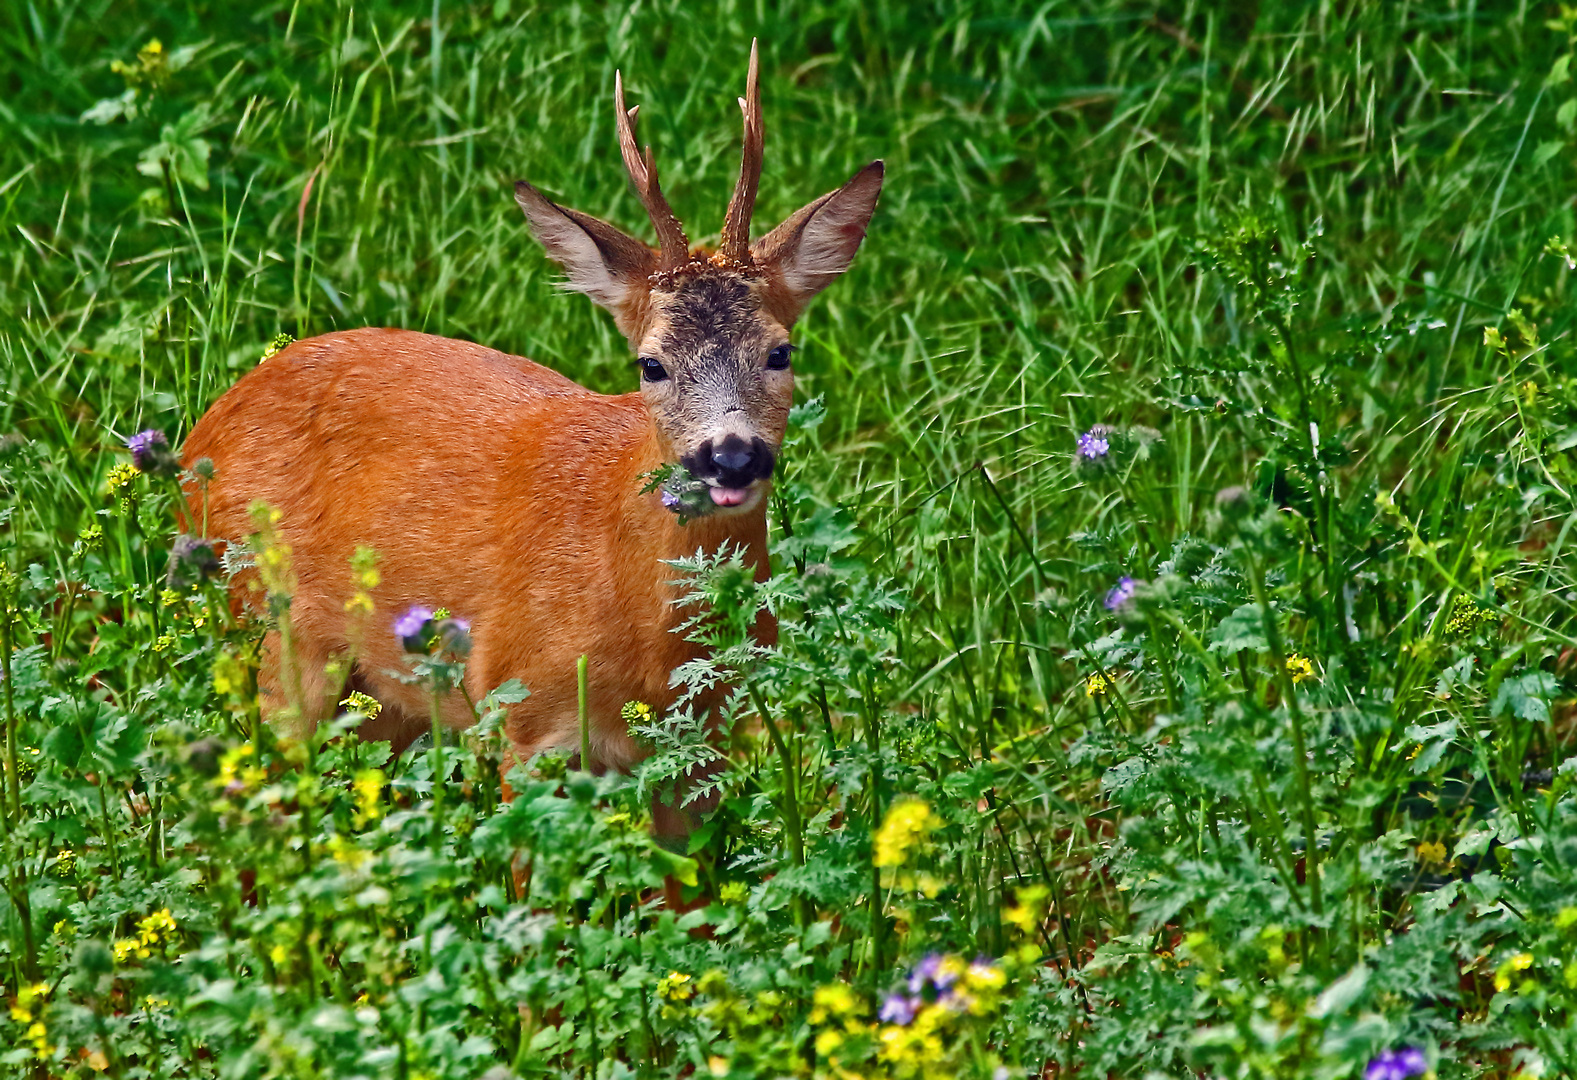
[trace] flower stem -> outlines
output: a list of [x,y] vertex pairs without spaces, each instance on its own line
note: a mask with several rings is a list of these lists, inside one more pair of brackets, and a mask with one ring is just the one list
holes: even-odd
[[[17,727],[13,691],[12,653],[13,647],[13,611],[10,588],[0,595],[0,673],[4,680],[5,730],[4,734],[5,768],[4,786],[0,786],[0,822],[9,827],[10,814],[14,813],[20,825],[20,780],[17,755]],[[10,576],[8,569],[4,574],[8,580]],[[10,806],[5,805],[8,798]]]
[[[799,809],[797,786],[798,777],[789,748],[767,707],[763,696],[755,679],[747,679],[748,692],[768,734],[771,743],[780,761],[782,776],[782,795],[781,810],[791,860],[795,866],[803,866],[805,861],[802,822]],[[796,925],[803,927],[807,921],[803,896],[794,894],[792,904]]]
[[443,756],[441,710],[441,690],[436,678],[431,685],[430,717],[432,741],[432,789],[433,811],[432,848],[436,853],[442,844],[443,774],[444,760]]
[[1313,912],[1317,918],[1324,916],[1318,865],[1318,850],[1313,802],[1308,765],[1302,712],[1297,693],[1288,671],[1279,626],[1267,595],[1263,571],[1253,553],[1248,553],[1248,563],[1254,596],[1259,606],[1275,675],[1290,717],[1294,744],[1294,771],[1299,789],[1306,842],[1305,851],[1307,878]]
[[592,769],[587,678],[588,656],[582,653],[577,660],[576,667],[577,689],[577,712],[580,741],[580,764],[583,771],[590,773]]

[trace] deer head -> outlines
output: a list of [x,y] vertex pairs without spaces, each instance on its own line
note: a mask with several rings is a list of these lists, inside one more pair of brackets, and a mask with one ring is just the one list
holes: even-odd
[[666,460],[678,460],[695,476],[707,481],[719,512],[743,513],[759,505],[783,438],[793,390],[791,329],[808,301],[848,268],[863,238],[880,193],[884,164],[875,160],[838,189],[810,202],[752,245],[750,227],[761,172],[764,143],[756,46],[753,42],[747,78],[741,169],[715,251],[692,249],[683,228],[663,194],[651,148],[639,149],[634,128],[639,107],[626,109],[620,74],[615,77],[615,117],[622,157],[633,186],[647,210],[659,242],[656,250],[604,221],[553,203],[527,182],[517,182],[516,197],[536,238],[567,273],[566,287],[584,294],[610,312],[638,358],[643,398],[662,442]]

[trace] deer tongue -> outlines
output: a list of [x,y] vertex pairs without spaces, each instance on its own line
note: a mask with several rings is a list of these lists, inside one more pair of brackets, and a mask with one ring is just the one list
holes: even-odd
[[743,504],[749,497],[750,493],[748,488],[711,487],[710,494],[713,502],[720,507],[730,507]]

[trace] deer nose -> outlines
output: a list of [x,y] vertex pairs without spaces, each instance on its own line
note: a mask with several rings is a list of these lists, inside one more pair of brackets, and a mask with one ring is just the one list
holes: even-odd
[[765,479],[772,474],[776,457],[771,447],[760,436],[747,440],[739,435],[731,433],[719,441],[703,443],[695,452],[684,459],[684,466],[696,475],[715,479],[724,487],[743,488],[758,480]]
[[731,474],[739,474],[751,471],[756,455],[752,446],[737,435],[729,435],[720,443],[715,446],[712,452],[712,461],[720,473]]

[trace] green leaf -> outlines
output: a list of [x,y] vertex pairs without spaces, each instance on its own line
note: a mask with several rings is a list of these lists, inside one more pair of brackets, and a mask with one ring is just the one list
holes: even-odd
[[1535,167],[1542,166],[1566,148],[1566,143],[1562,140],[1552,140],[1540,144],[1535,151],[1533,157]]
[[1368,981],[1369,973],[1367,966],[1360,963],[1322,992],[1309,1009],[1309,1015],[1316,1018],[1342,1015],[1361,997]]
[[1414,774],[1418,775],[1428,772],[1438,764],[1455,739],[1458,729],[1458,722],[1453,718],[1434,725],[1410,725],[1404,732],[1406,738],[1421,743],[1421,749],[1410,763]]
[[78,117],[81,122],[101,125],[105,125],[120,119],[134,117],[138,114],[137,103],[138,91],[134,88],[129,88],[116,97],[101,99]]
[[162,127],[159,142],[147,147],[139,157],[138,172],[143,175],[158,178],[163,176],[167,167],[172,176],[183,183],[204,191],[209,188],[208,165],[211,149],[210,144],[198,134],[208,123],[207,107],[200,106],[178,119],[176,123]]
[[1577,97],[1564,103],[1557,109],[1555,117],[1557,125],[1564,131],[1570,133],[1577,124]]
[[1541,671],[1534,671],[1506,678],[1501,684],[1491,705],[1491,715],[1497,717],[1510,713],[1520,719],[1536,722],[1546,722],[1550,718],[1548,700],[1558,692],[1559,684],[1552,674]]
[[687,886],[695,886],[698,882],[697,872],[698,864],[695,860],[654,845],[650,850],[650,866],[660,875],[673,877]]
[[1257,602],[1239,606],[1210,633],[1209,651],[1214,652],[1234,653],[1244,649],[1260,653],[1268,648],[1261,610]]
[[41,747],[45,755],[65,769],[75,768],[81,756],[82,748],[82,739],[75,725],[69,724],[61,724],[51,729],[43,738]]
[[826,411],[824,397],[819,395],[803,403],[792,407],[788,415],[788,427],[802,431],[811,431],[825,419]]
[[794,535],[776,544],[776,552],[782,557],[790,560],[803,556],[815,559],[823,559],[854,544],[858,537],[846,514],[839,507],[821,507],[808,520],[798,524]]

